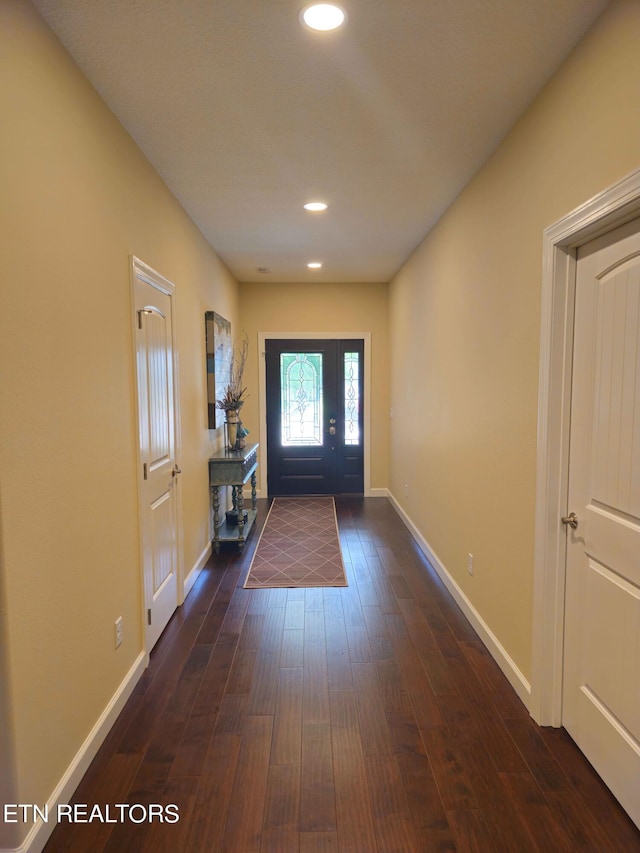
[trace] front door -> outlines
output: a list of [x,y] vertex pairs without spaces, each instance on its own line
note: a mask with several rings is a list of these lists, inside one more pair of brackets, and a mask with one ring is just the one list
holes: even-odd
[[561,721],[633,820],[640,827],[640,333],[640,220],[635,220],[579,249],[577,268],[570,445],[569,512],[575,514],[574,527],[568,527],[565,622],[563,709]]
[[282,340],[266,339],[267,448],[268,492],[270,496],[320,494],[362,494],[364,490],[363,458],[363,340]]
[[172,285],[134,259],[135,334],[141,473],[141,517],[145,607],[146,649],[150,652],[177,606],[178,548],[180,517],[178,503],[178,475],[180,471],[176,463],[176,427],[173,358],[172,310],[173,296]]

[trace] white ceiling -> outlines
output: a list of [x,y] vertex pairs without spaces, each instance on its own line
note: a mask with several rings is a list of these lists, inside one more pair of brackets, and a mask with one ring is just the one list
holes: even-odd
[[[299,24],[300,0],[33,0],[40,11],[93,84],[239,281],[388,281],[470,179],[607,4],[607,0],[343,0],[349,24],[336,33],[313,33]],[[318,198],[331,205],[323,215],[304,212],[303,203]],[[305,268],[309,260],[323,261],[323,270],[312,272]],[[256,267],[269,267],[271,274],[257,273]]]

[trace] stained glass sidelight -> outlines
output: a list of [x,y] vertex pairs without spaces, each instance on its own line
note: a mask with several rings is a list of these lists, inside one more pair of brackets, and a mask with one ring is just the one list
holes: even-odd
[[280,353],[281,408],[281,440],[283,446],[310,446],[323,444],[322,425],[322,353]]
[[359,352],[344,352],[344,423],[345,435],[344,439],[346,445],[359,445],[360,441],[359,416],[360,405],[359,384]]

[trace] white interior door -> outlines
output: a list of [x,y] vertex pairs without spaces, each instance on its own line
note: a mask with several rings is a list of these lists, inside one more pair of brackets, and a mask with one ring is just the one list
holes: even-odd
[[563,724],[636,824],[640,827],[640,345],[640,220],[636,220],[582,247],[578,252],[570,445],[569,510],[577,515],[578,527],[568,529],[563,700]]
[[172,285],[134,260],[134,282],[137,379],[141,473],[141,516],[145,605],[146,649],[150,652],[178,604],[178,545],[180,537],[180,519],[178,495],[179,468],[176,463],[176,411],[173,351]]

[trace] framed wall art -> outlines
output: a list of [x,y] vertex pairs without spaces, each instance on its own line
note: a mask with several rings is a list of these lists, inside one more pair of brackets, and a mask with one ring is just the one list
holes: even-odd
[[206,311],[205,316],[205,331],[208,413],[208,429],[216,429],[223,426],[225,418],[225,412],[215,407],[217,402],[224,394],[225,389],[229,382],[232,354],[231,324],[225,318],[213,311]]

